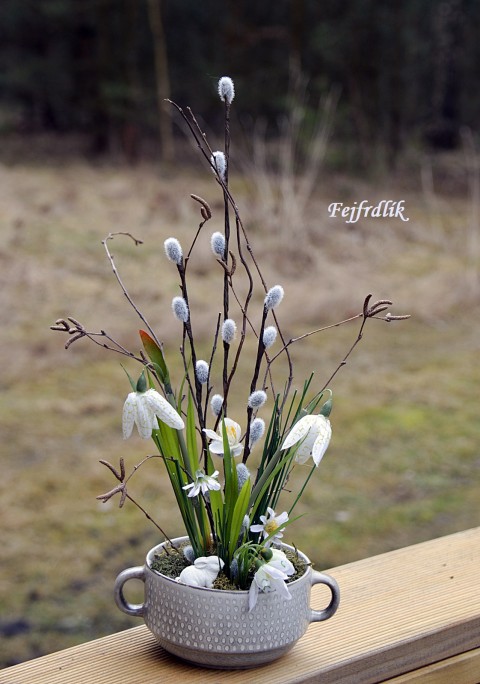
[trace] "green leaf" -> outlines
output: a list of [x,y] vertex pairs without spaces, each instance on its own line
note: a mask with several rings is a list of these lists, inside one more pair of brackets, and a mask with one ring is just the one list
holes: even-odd
[[126,374],[129,380],[132,390],[132,391],[136,392],[136,384],[132,377],[128,372],[125,367],[121,364],[120,364],[122,368]]
[[260,479],[256,484],[252,492],[250,499],[250,504],[251,508],[250,512],[250,516],[252,520],[264,494],[270,485],[275,476],[288,461],[292,456],[288,450],[282,459],[282,452],[279,450],[272,459]]
[[223,459],[224,465],[225,487],[225,517],[227,526],[229,528],[238,494],[238,484],[235,461],[231,454],[226,428],[224,419],[222,422],[222,430],[224,454]]
[[251,491],[251,483],[249,478],[244,484],[238,496],[233,512],[230,525],[229,536],[229,556],[232,557],[236,548],[244,518],[248,510]]
[[148,333],[141,329],[139,332],[144,348],[150,360],[157,366],[158,366],[159,376],[162,383],[168,383],[170,382],[168,370],[162,350]]
[[189,391],[188,399],[186,431],[187,443],[187,450],[190,463],[191,472],[194,473],[199,469],[198,451],[196,438],[195,409],[191,393]]

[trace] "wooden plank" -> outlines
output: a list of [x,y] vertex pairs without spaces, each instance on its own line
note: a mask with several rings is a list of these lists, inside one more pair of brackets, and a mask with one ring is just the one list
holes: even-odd
[[[340,609],[330,621],[312,625],[290,654],[268,666],[268,679],[279,684],[295,684],[299,682],[321,682],[325,684],[373,684],[480,647],[480,593],[478,589],[478,570],[480,566],[480,527],[336,568],[329,571],[339,582],[342,593]],[[180,678],[189,683],[247,683],[265,677],[266,669],[226,672],[195,668],[170,657],[157,644],[144,625],[0,671],[0,684],[101,684],[114,681],[119,684],[177,684]],[[327,599],[325,588],[318,585],[312,591],[312,607],[321,608]]]
[[459,655],[400,676],[389,680],[384,684],[479,684],[480,680],[480,648]]

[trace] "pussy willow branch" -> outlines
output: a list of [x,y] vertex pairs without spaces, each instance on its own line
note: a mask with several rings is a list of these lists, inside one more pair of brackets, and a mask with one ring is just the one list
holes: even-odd
[[[228,199],[226,192],[228,189],[228,180],[230,156],[230,106],[225,99],[224,119],[225,157],[226,162],[223,181],[225,187],[223,191],[224,207],[225,250],[224,260],[226,266],[228,263],[228,259],[230,239],[230,209]],[[225,395],[228,379],[228,360],[230,348],[230,344],[223,340],[223,370],[222,374],[224,403],[223,402],[224,414],[227,415],[227,399]],[[227,269],[224,269],[223,309],[224,313],[224,320],[229,319],[229,275]],[[217,177],[219,176],[217,171]]]
[[184,260],[184,270],[186,271],[189,260],[194,247],[201,231],[206,222],[211,219],[212,215],[211,209],[206,201],[202,198],[194,194],[192,194],[189,196],[201,205],[201,214],[203,219],[198,226],[197,230],[188,252]]
[[[240,337],[233,363],[227,381],[226,386],[224,386],[224,405],[225,400],[228,396],[231,385],[236,372],[246,336],[247,321],[256,335],[253,325],[249,320],[247,313],[249,304],[253,293],[253,278],[249,267],[244,257],[242,249],[239,226],[237,216],[236,218],[236,227],[237,247],[240,259],[247,276],[249,285],[243,306],[237,297],[233,286],[232,279],[230,279],[230,286],[236,300],[239,305],[242,312],[242,327],[240,333]],[[217,429],[220,417],[216,420],[215,429]]]
[[[240,231],[242,234],[248,251],[263,286],[265,292],[268,291],[267,285],[257,261],[248,238],[248,235],[241,219],[238,208],[234,199],[221,177],[217,174],[217,180],[223,189],[224,193],[231,205],[235,215],[236,220],[237,238],[237,245],[241,261],[247,273],[249,279],[250,287],[244,308],[245,316],[253,290],[253,281],[251,272],[243,255],[241,244]],[[290,354],[287,346],[285,346],[285,339],[275,311],[271,311],[277,327],[278,333],[284,346],[284,351],[286,355],[289,369],[289,375],[284,392],[283,399],[279,407],[279,411],[281,411],[287,399],[293,379],[293,366]],[[192,115],[194,123],[201,135],[202,139],[206,142],[206,136],[201,130],[196,120]],[[245,334],[246,322],[244,317],[242,329]],[[250,416],[247,416],[247,432],[249,429],[249,421]],[[261,333],[259,337],[263,336],[263,329],[265,321],[263,321]],[[228,386],[229,387],[233,376],[231,376]],[[199,137],[195,136],[198,142]],[[248,451],[248,442],[246,447]],[[245,335],[242,338],[242,343]]]
[[158,339],[154,331],[143,314],[134,302],[127,290],[121,279],[115,264],[113,257],[108,248],[107,241],[112,239],[117,235],[125,235],[129,237],[134,241],[135,245],[142,244],[142,242],[127,232],[110,232],[102,242],[111,265],[114,274],[125,296],[130,304],[147,328],[157,345],[162,349],[162,344]]
[[[232,284],[231,285],[231,289],[235,299],[242,313],[246,322],[257,339],[260,337],[242,304]],[[263,384],[264,389],[267,384],[267,375],[269,378],[271,391],[273,396],[277,396],[276,395],[273,378],[271,370],[269,366],[271,360],[266,351],[264,352],[267,363],[267,368],[264,379]],[[246,329],[242,338],[242,345],[246,334]],[[250,299],[248,297],[248,302]],[[253,283],[253,280],[250,282]]]
[[197,358],[194,339],[191,322],[191,311],[189,303],[187,284],[183,263],[177,266],[181,282],[181,290],[187,306],[188,312],[188,320],[183,324],[184,330],[188,336],[191,353],[192,368],[194,380],[195,392],[195,404],[202,436],[202,448],[207,449],[207,441],[202,429],[205,427],[205,416],[202,409],[202,386],[197,376],[196,369]]
[[[186,123],[200,151],[216,175],[217,180],[223,189],[224,199],[233,209],[236,221],[237,243],[240,258],[249,279],[249,289],[244,307],[241,338],[230,374],[224,387],[224,407],[226,411],[226,401],[231,383],[236,370],[246,331],[246,313],[253,290],[253,278],[242,251],[240,233],[244,236],[247,249],[258,273],[265,291],[267,293],[267,286],[260,269],[256,261],[236,204],[224,180],[219,175],[215,166],[212,162],[213,152],[192,111],[187,107],[188,117],[182,108],[171,100],[166,100],[175,107]],[[293,375],[292,365],[288,350],[285,351],[289,360],[290,376],[288,388],[290,386]],[[279,334],[283,338],[277,321],[276,321]],[[226,132],[226,138],[229,138],[229,126]],[[228,278],[227,272],[224,278]]]
[[[219,313],[217,318],[217,322],[212,346],[212,350],[210,355],[209,364],[209,374],[207,382],[207,387],[205,399],[204,414],[206,418],[208,407],[208,403],[212,388],[210,384],[210,374],[213,362],[217,348],[219,332],[220,328],[221,320],[221,314]],[[205,472],[207,472],[207,463],[205,463]],[[205,459],[207,462],[207,452],[205,452]]]
[[[262,319],[258,338],[257,355],[252,379],[250,387],[250,395],[257,389],[257,382],[263,357],[265,353],[265,346],[263,340],[263,335],[268,312],[267,308],[264,304]],[[250,406],[247,406],[247,421],[244,453],[242,462],[246,463],[250,454],[250,448],[249,441],[251,421],[254,409]]]

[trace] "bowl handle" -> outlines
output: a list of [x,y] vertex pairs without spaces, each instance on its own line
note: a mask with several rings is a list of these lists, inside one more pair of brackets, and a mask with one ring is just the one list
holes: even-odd
[[340,598],[340,592],[339,587],[335,579],[328,575],[317,571],[313,571],[311,583],[312,586],[319,583],[324,584],[331,590],[331,600],[328,606],[324,609],[319,611],[317,610],[311,610],[310,618],[310,622],[315,622],[327,620],[334,615],[338,607]]
[[138,579],[145,582],[145,570],[144,566],[139,566],[126,569],[119,574],[115,580],[114,593],[115,601],[119,609],[128,615],[142,617],[144,612],[144,604],[132,604],[126,601],[123,591],[123,587],[126,582],[131,579]]

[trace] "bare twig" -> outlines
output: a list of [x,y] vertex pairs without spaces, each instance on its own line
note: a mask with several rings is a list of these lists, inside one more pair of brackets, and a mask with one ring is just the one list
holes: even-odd
[[[96,499],[106,503],[114,496],[119,493],[121,494],[119,507],[122,508],[126,499],[130,500],[160,532],[174,549],[175,548],[171,540],[165,532],[150,515],[143,506],[136,501],[127,491],[127,484],[132,477],[143,464],[153,458],[161,458],[160,454],[154,454],[146,457],[139,463],[135,466],[130,474],[127,478],[123,458],[120,458],[120,470],[118,471],[112,464],[105,460],[100,460],[101,464],[105,465],[120,483],[109,491],[96,497]],[[166,553],[168,554],[167,548],[165,548]]]
[[108,248],[107,242],[112,239],[117,235],[127,235],[134,241],[135,245],[143,244],[141,241],[133,237],[130,233],[122,232],[110,232],[102,242],[111,265],[114,274],[125,296],[130,304],[147,328],[157,345],[161,348],[162,344],[158,339],[154,331],[143,314],[132,299],[121,279],[115,264],[113,257]]

